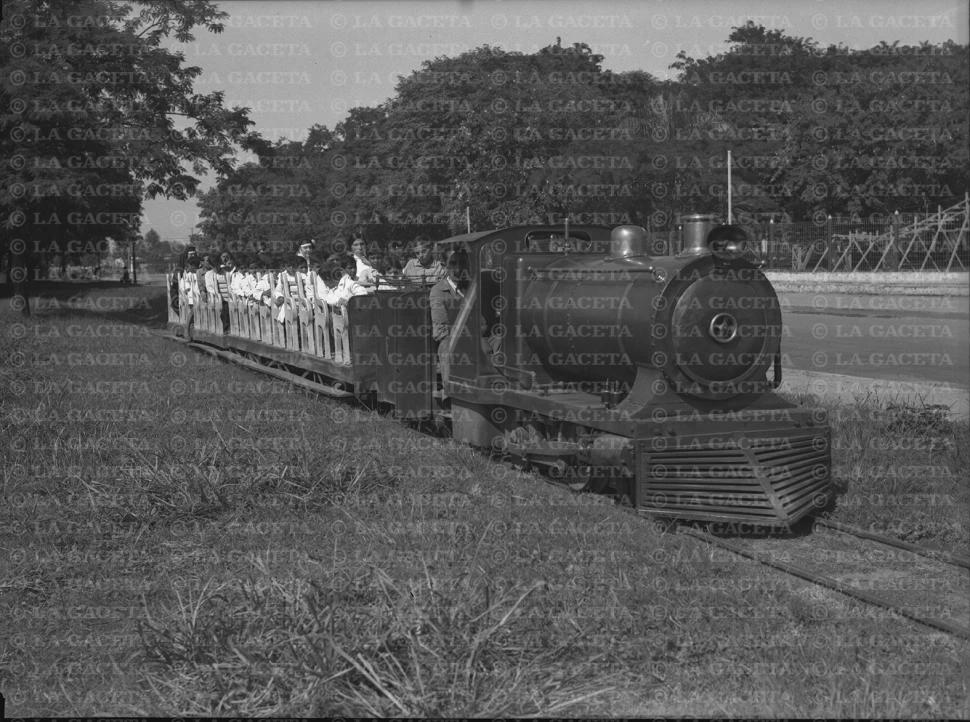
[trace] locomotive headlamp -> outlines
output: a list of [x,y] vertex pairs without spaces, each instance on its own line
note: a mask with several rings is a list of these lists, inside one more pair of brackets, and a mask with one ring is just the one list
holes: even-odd
[[741,227],[734,225],[722,225],[711,230],[707,237],[707,245],[715,256],[726,258],[732,258],[740,255],[745,249],[748,238],[746,233]]

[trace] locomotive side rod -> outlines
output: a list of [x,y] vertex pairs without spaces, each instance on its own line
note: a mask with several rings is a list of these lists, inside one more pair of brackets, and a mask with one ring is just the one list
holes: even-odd
[[970,639],[970,629],[944,620],[925,616],[912,612],[877,595],[841,582],[831,577],[814,572],[804,567],[773,559],[752,551],[732,542],[689,528],[681,528],[680,532],[724,549],[743,557],[751,559],[765,566],[771,567],[818,585],[828,588],[871,605],[886,609],[920,624],[966,639]]

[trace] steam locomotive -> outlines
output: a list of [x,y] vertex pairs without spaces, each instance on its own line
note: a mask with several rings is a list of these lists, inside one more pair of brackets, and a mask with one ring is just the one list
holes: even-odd
[[[383,290],[354,298],[344,307],[331,307],[303,297],[302,284],[296,284],[292,318],[277,321],[276,312],[229,296],[230,329],[224,334],[217,300],[197,306],[194,339],[218,353],[331,394],[389,406],[400,417],[427,420],[449,429],[455,438],[499,453],[529,467],[540,468],[575,488],[617,494],[641,511],[663,517],[786,527],[830,501],[830,432],[824,411],[796,406],[774,393],[781,382],[782,317],[778,298],[756,262],[745,255],[743,229],[715,224],[709,216],[685,218],[683,250],[673,255],[651,255],[649,234],[638,226],[526,226],[459,235],[441,242],[463,258],[463,295],[455,304],[450,335],[437,347],[430,335],[428,288]],[[169,321],[184,326],[184,304]]]

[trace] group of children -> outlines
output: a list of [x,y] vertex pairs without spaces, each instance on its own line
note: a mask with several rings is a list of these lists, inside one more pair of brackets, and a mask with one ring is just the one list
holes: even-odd
[[295,310],[288,300],[300,298],[298,283],[303,283],[303,297],[312,302],[334,306],[345,305],[353,296],[369,294],[377,290],[401,288],[416,284],[431,285],[445,277],[447,272],[431,241],[419,236],[411,246],[409,255],[401,242],[391,242],[381,259],[370,260],[367,244],[360,236],[353,239],[348,250],[324,256],[313,240],[303,243],[295,256],[281,260],[264,253],[233,258],[229,253],[200,255],[192,245],[186,249],[182,270],[172,294],[174,306],[181,290],[190,307],[200,300],[220,297],[223,301],[222,323],[228,332],[228,294],[279,309],[276,319],[281,323],[291,318]]

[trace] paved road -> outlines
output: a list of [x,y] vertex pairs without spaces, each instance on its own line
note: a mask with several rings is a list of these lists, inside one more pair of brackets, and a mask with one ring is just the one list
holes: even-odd
[[970,297],[885,296],[793,293],[781,293],[785,334],[782,343],[785,387],[791,390],[806,390],[823,395],[830,393],[847,400],[873,392],[882,397],[918,402],[946,404],[958,416],[970,414]]
[[970,388],[970,313],[967,308],[969,298],[923,297],[898,297],[894,299],[877,296],[812,297],[814,308],[783,296],[782,303],[792,302],[783,316],[786,335],[782,341],[788,367],[805,371],[833,373],[890,380],[935,382]]

